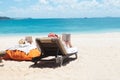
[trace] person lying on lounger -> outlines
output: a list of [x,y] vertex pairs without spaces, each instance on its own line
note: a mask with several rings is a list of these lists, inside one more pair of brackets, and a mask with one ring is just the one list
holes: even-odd
[[51,32],[51,33],[48,34],[48,37],[55,38],[60,38],[61,39],[64,46],[68,54],[69,53],[77,52],[79,50],[75,47],[72,47],[71,41],[71,37],[70,34],[62,34],[62,39],[56,34]]
[[[70,37],[71,39],[70,34],[62,34],[62,40],[63,44],[67,47],[71,47],[70,48],[72,47],[71,41]],[[48,34],[48,37],[61,38],[56,34],[51,32],[51,33]]]

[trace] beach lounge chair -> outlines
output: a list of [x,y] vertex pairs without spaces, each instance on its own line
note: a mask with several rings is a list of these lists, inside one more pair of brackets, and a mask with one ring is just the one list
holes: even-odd
[[50,56],[54,56],[56,58],[52,61],[54,61],[59,64],[60,67],[63,63],[64,59],[68,58],[72,55],[75,55],[75,59],[77,59],[77,51],[74,51],[70,53],[67,53],[66,49],[65,48],[60,39],[56,38],[50,38],[47,37],[43,38],[36,38],[36,42],[38,47],[42,54],[41,56],[33,58],[32,62],[33,61],[36,65],[38,61],[50,61],[46,59],[43,59]]

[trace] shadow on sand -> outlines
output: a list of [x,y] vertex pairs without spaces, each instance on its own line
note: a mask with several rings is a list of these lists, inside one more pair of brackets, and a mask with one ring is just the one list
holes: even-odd
[[[55,63],[55,61],[53,62],[54,61],[49,61],[43,62],[45,61],[41,62],[39,60],[39,63],[28,66],[31,68],[55,68],[60,67],[59,64]],[[76,60],[74,59],[76,58],[67,58],[65,59],[64,60],[62,66],[64,66],[71,62],[72,61]]]

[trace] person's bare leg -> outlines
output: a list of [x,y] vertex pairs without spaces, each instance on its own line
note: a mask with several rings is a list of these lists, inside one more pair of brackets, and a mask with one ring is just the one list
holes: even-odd
[[65,43],[66,47],[70,47],[71,49],[72,45],[70,41],[66,41]]
[[72,46],[72,45],[70,41],[68,42],[70,49]]
[[65,41],[66,48],[67,46],[68,48],[68,44],[69,45],[67,41]]

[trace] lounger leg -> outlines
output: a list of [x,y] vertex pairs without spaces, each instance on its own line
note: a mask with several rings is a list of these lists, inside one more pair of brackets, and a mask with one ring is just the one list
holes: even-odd
[[63,62],[63,57],[61,56],[57,56],[56,59],[56,63],[60,64],[58,65],[61,66],[62,66]]
[[59,63],[59,57],[56,57],[56,63]]
[[63,57],[58,58],[60,59],[60,68],[62,66],[63,62]]
[[35,61],[34,64],[35,66],[37,63],[37,61]]
[[76,52],[75,55],[76,60],[78,57]]

